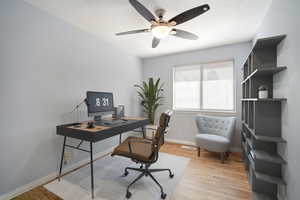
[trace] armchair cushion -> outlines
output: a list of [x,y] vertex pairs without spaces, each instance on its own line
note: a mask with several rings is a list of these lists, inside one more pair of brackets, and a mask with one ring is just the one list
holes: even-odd
[[218,117],[214,116],[198,115],[196,118],[196,124],[198,128],[198,130],[200,134],[203,133],[212,134],[222,136],[228,138],[230,141],[234,130],[235,124],[235,117]]
[[[148,162],[151,160],[153,153],[152,144],[150,143],[143,143],[142,141],[145,140],[145,139],[137,137],[129,137],[124,141],[117,147],[116,147],[111,155],[114,156],[114,155],[118,155],[130,158],[144,162]],[[129,147],[129,143],[130,139],[136,141],[131,143],[131,148],[132,152],[131,153]],[[141,142],[140,144],[137,140],[141,140]],[[152,141],[150,140],[149,140],[150,142]]]
[[196,124],[198,128],[199,134],[196,135],[196,142],[198,146],[199,147],[204,148],[210,151],[221,152],[225,152],[229,150],[231,140],[234,132],[235,124],[235,117],[222,117],[212,116],[202,115],[198,115],[196,118]]
[[228,150],[230,143],[230,141],[226,138],[225,137],[211,134],[197,134],[196,137],[196,145],[202,148],[207,149],[211,151],[218,152],[225,152]]

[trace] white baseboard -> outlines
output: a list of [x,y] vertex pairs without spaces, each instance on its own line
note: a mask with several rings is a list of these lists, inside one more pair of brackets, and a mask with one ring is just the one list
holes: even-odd
[[[166,143],[167,142],[176,143],[180,144],[187,145],[197,146],[195,142],[187,141],[183,140],[173,139],[165,138]],[[231,147],[230,150],[232,152],[241,152],[241,149],[237,147]]]
[[[58,170],[54,172],[53,172],[46,176],[39,179],[35,180],[12,191],[8,193],[4,194],[0,196],[0,200],[8,200],[17,196],[34,188],[44,184],[52,180],[57,177],[59,171]],[[68,166],[63,167],[63,170],[62,174],[63,174],[70,171],[75,169],[89,162],[90,160],[91,159],[88,158],[84,159]],[[114,147],[112,147],[104,151],[98,153],[94,155],[95,160],[96,159],[105,155],[111,152],[113,152],[112,151]]]
[[174,139],[165,138],[165,141],[168,142],[181,144],[188,145],[196,146],[196,143],[194,142],[182,140]]

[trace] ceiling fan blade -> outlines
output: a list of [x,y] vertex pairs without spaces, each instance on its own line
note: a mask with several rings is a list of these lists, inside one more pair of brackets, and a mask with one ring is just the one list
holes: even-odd
[[198,16],[208,11],[210,8],[208,4],[204,4],[204,5],[197,7],[193,8],[182,13],[176,16],[169,20],[170,24],[173,21],[177,22],[176,23],[176,25],[181,24]]
[[156,19],[154,15],[144,6],[136,0],[129,0],[129,1],[131,4],[137,11],[139,13],[146,19],[150,22],[152,21],[156,21]]
[[152,44],[152,48],[156,48],[160,42],[160,39],[156,38],[157,37],[153,37]]
[[174,36],[186,39],[193,40],[197,40],[198,38],[198,36],[194,34],[183,30],[177,29],[173,29],[176,33],[172,35]]
[[142,29],[138,30],[135,30],[123,32],[116,33],[117,36],[124,35],[132,34],[141,33],[149,32],[149,29]]

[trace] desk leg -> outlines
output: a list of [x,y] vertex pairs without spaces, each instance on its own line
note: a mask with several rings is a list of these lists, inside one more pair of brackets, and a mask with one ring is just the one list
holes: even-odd
[[91,175],[91,187],[92,199],[94,199],[94,181],[93,166],[93,144],[94,143],[90,142],[90,159]]
[[146,132],[145,126],[142,126],[142,132],[144,140],[146,138],[146,134],[145,130]]
[[61,157],[60,168],[59,172],[58,181],[60,181],[62,170],[63,161],[65,149],[66,137],[65,135],[64,138],[63,144]]
[[122,132],[119,136],[119,144],[121,144],[122,140]]

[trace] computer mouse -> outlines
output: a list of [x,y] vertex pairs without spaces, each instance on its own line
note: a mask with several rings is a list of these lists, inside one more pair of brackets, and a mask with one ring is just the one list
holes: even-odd
[[91,128],[89,129],[94,128],[95,128],[95,126],[94,122],[88,122],[87,127],[87,128]]

